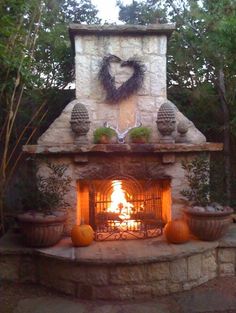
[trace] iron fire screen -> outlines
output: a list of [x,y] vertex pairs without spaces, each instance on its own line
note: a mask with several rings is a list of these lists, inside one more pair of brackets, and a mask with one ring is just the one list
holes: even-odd
[[121,176],[123,177],[113,177],[103,180],[94,180],[90,186],[89,196],[90,218],[90,222],[93,226],[95,230],[95,240],[108,240],[131,239],[141,239],[155,237],[161,234],[163,225],[162,216],[162,192],[163,188],[161,180],[136,180],[131,177]]

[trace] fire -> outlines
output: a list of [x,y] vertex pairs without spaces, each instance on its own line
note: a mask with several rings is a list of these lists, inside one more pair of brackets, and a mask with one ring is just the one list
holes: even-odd
[[111,203],[110,207],[107,208],[107,212],[110,212],[119,214],[119,218],[122,220],[125,220],[130,219],[132,210],[133,209],[133,205],[127,201],[126,197],[125,192],[122,187],[122,182],[118,180],[113,180],[112,183],[113,191],[111,195]]

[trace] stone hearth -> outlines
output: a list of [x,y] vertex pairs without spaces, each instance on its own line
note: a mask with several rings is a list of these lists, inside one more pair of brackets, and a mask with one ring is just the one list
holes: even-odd
[[30,282],[40,284],[82,299],[113,300],[141,300],[188,290],[216,277],[235,276],[236,258],[236,227],[233,223],[228,232],[220,241],[210,242],[203,242],[193,239],[189,242],[181,245],[168,244],[163,236],[156,238],[143,240],[95,242],[90,246],[85,248],[74,248],[69,237],[64,239],[54,247],[43,249],[35,249],[27,248],[22,245],[18,234],[10,233],[0,240],[0,280],[4,279],[14,282]]

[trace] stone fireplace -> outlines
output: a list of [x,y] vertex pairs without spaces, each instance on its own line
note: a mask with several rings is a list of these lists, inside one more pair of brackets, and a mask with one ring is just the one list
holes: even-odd
[[[167,41],[174,29],[173,25],[162,24],[145,26],[75,25],[70,26],[70,34],[75,53],[76,83],[76,99],[69,103],[58,117],[38,140],[37,145],[24,146],[25,153],[36,155],[39,163],[40,174],[47,177],[48,171],[46,160],[52,163],[68,165],[66,173],[71,177],[70,190],[65,200],[69,204],[66,231],[68,235],[73,225],[83,220],[94,227],[97,241],[86,247],[74,247],[70,236],[65,236],[58,244],[48,248],[26,248],[20,245],[19,235],[15,233],[8,233],[6,239],[1,238],[0,278],[15,282],[19,281],[37,283],[81,299],[104,300],[145,300],[191,289],[218,276],[235,276],[235,228],[220,241],[208,242],[193,239],[183,244],[167,244],[165,236],[160,236],[164,224],[171,219],[182,217],[183,210],[188,204],[180,192],[187,187],[186,173],[181,162],[190,161],[204,153],[209,157],[211,151],[222,151],[222,144],[208,143],[202,133],[167,99],[166,84],[166,53]],[[116,130],[118,140],[108,144],[94,144],[93,133],[99,126],[109,126]],[[128,131],[141,125],[151,129],[151,137],[148,143],[132,143]],[[106,77],[111,77],[112,92],[108,95],[109,91],[100,79],[101,67],[109,59],[109,72]],[[134,82],[132,78],[136,69],[132,58],[139,59],[143,69],[145,67],[144,75]],[[136,91],[120,99],[117,89],[122,88],[129,81]],[[149,238],[148,240],[114,240],[117,239],[140,239]],[[82,125],[82,131],[76,131]]]
[[[24,147],[24,151],[28,153],[37,154],[41,164],[40,171],[42,175],[47,175],[43,162],[46,157],[52,162],[68,164],[67,174],[72,178],[70,191],[66,199],[69,205],[66,229],[68,233],[74,223],[80,223],[82,219],[93,226],[96,231],[96,239],[123,239],[144,238],[156,236],[161,233],[163,226],[168,220],[182,216],[182,210],[187,204],[181,195],[181,191],[186,187],[185,173],[181,162],[190,160],[201,154],[223,149],[221,144],[207,143],[204,136],[167,98],[166,75],[166,59],[167,41],[174,29],[174,25],[168,24],[160,24],[145,26],[121,25],[117,26],[103,25],[88,25],[72,24],[69,30],[75,53],[76,85],[76,99],[69,103],[60,115],[39,139],[37,145]],[[110,63],[109,71],[117,89],[132,76],[136,68],[125,63],[132,58],[138,59],[145,68],[143,85],[138,90],[127,97],[111,103],[107,99],[107,92],[99,79],[101,64],[105,57],[112,55],[121,61]],[[86,109],[89,119],[89,130],[82,142],[71,128],[71,116],[74,106],[81,102]],[[171,140],[163,141],[163,135],[157,128],[157,118],[159,110],[165,102],[173,109],[175,117],[175,127],[171,135]],[[105,125],[112,127],[118,133],[118,141],[110,144],[93,144],[93,132],[99,127]],[[129,130],[142,125],[151,128],[151,138],[149,143],[143,144],[134,144],[130,142]],[[181,125],[186,129],[181,133]]]

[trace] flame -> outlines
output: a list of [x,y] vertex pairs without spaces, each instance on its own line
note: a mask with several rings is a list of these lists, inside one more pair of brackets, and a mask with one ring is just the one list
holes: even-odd
[[112,180],[112,185],[113,191],[111,195],[111,203],[110,207],[107,208],[107,212],[109,212],[118,213],[121,220],[125,220],[130,219],[132,210],[133,209],[133,205],[126,200],[126,196],[125,192],[122,187],[122,182],[118,180],[114,180],[113,182]]

